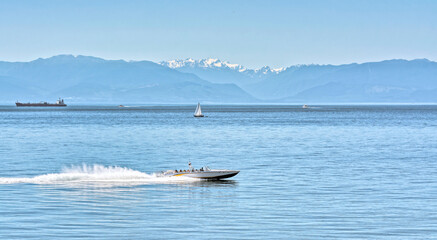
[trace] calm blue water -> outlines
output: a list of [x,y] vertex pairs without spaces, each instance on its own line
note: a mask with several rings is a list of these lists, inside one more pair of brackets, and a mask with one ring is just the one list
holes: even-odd
[[[74,106],[60,109],[0,107],[0,239],[177,239],[426,239],[437,238],[437,106],[321,106],[305,110],[298,106],[206,106],[202,108],[208,117],[200,119],[192,117],[195,106],[119,107]],[[213,168],[241,170],[240,174],[228,181],[211,182],[182,180],[177,182],[160,179],[151,174],[161,170],[186,168],[188,160],[197,168],[207,165]]]

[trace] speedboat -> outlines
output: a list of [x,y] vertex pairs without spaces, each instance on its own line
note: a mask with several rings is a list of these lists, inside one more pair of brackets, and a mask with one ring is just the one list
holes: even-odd
[[196,169],[192,168],[190,164],[190,169],[186,170],[167,170],[166,172],[162,172],[162,176],[167,177],[178,177],[182,176],[187,177],[202,179],[216,180],[228,178],[232,177],[238,174],[239,172],[240,171],[232,170],[221,170],[211,169],[208,167],[203,167],[199,169]]
[[301,107],[305,109],[309,108],[309,106],[305,104]]

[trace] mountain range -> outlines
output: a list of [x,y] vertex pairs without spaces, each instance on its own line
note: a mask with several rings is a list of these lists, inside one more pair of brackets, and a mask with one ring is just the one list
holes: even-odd
[[251,70],[239,65],[220,61],[216,59],[194,60],[189,59],[164,62],[159,64],[187,73],[192,73],[212,83],[234,83],[256,98],[269,102],[307,103],[385,103],[392,103],[437,102],[437,63],[426,59],[406,60],[398,59],[358,64],[357,63],[340,65],[297,65],[286,68],[274,69],[267,67],[255,70]]
[[133,103],[191,103],[195,102],[224,103],[315,103],[394,103],[437,102],[437,63],[426,59],[406,60],[391,60],[358,64],[330,65],[299,65],[276,69],[265,67],[258,69],[248,69],[243,66],[216,59],[187,60],[175,60],[157,63],[146,61],[107,60],[88,56],[58,55],[53,57],[26,62],[0,62],[0,102],[7,103],[15,101],[53,101],[61,96],[69,103],[114,103],[118,104]]
[[106,60],[99,58],[83,56],[59,55],[45,59],[39,59],[29,62],[0,62],[0,101],[10,101],[14,100],[27,101],[38,101],[42,99],[56,99],[59,95],[70,102],[85,103],[187,103],[200,101],[215,102],[252,102],[257,100],[234,84],[217,84],[204,80],[193,74],[185,73],[148,61],[127,62],[122,60]]

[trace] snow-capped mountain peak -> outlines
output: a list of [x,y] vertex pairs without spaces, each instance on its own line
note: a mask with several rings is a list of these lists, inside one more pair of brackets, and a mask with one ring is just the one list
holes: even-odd
[[218,59],[214,58],[210,58],[197,60],[194,60],[190,58],[188,58],[184,60],[179,59],[167,61],[160,62],[160,64],[171,68],[193,67],[212,68],[227,68],[240,71],[244,70],[246,69],[242,66],[237,64],[232,64],[226,61],[222,61]]
[[214,58],[209,58],[205,59],[195,60],[191,58],[188,58],[184,60],[179,59],[167,61],[160,62],[161,65],[166,66],[170,68],[176,69],[181,68],[204,68],[223,69],[227,69],[237,71],[242,73],[247,72],[253,72],[263,74],[278,73],[286,69],[284,68],[271,69],[270,67],[266,66],[262,68],[254,70],[248,69],[241,65],[229,63],[228,61],[222,61],[218,59]]

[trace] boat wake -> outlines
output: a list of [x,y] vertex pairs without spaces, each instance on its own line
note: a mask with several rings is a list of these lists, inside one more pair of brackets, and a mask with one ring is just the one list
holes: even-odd
[[105,166],[96,164],[90,165],[83,164],[82,166],[76,166],[66,167],[59,173],[53,173],[29,177],[10,178],[0,177],[0,184],[17,184],[21,183],[40,184],[73,184],[77,183],[96,184],[127,185],[158,184],[179,184],[197,182],[201,180],[187,177],[179,177],[175,178],[169,177],[165,177],[160,174],[155,173],[153,174],[149,174],[128,168],[115,166]]

